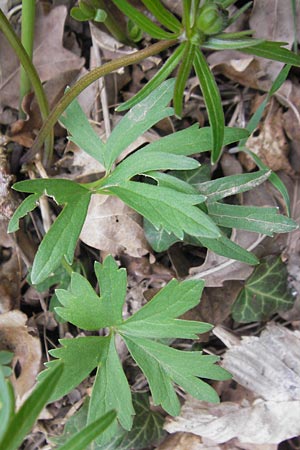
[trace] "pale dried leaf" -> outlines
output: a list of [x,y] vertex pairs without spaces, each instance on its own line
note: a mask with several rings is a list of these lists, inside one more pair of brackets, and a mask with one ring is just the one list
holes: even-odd
[[211,445],[203,443],[202,439],[200,437],[190,433],[184,433],[178,432],[180,433],[175,433],[167,437],[157,448],[157,450],[187,450],[185,449],[194,450],[223,450],[220,446],[213,444]]
[[[287,2],[278,0],[255,0],[250,20],[250,26],[255,32],[255,37],[263,39],[283,42],[288,43],[288,47],[291,48],[294,38],[294,31],[293,26],[294,22],[292,10],[291,6],[291,2]],[[260,66],[263,71],[274,81],[284,64],[282,63],[259,58]]]
[[222,364],[234,377],[239,384],[245,387],[264,399],[276,402],[300,401],[300,331],[291,331],[281,326],[273,324],[269,324],[259,337],[254,336],[244,337],[239,345],[234,346],[227,351],[224,357]]
[[149,253],[149,247],[144,235],[141,216],[126,205],[118,198],[110,196],[94,195],[91,200],[86,220],[83,227],[80,237],[81,240],[92,247],[116,255],[124,253],[134,257],[139,257]]
[[27,316],[18,310],[14,310],[0,315],[0,334],[1,350],[8,350],[14,353],[13,366],[14,366],[19,362],[21,372],[17,379],[13,373],[11,380],[14,387],[16,396],[23,397],[34,384],[36,377],[40,370],[41,356],[41,347],[39,338],[32,336],[26,326]]
[[250,444],[276,444],[300,434],[300,424],[299,420],[300,410],[300,401],[289,401],[281,402],[257,400],[251,404],[245,401],[244,404],[237,404],[229,402],[224,402],[219,405],[213,405],[188,397],[188,399],[182,408],[181,415],[175,418],[168,417],[164,427],[169,433],[180,432],[187,432],[211,439],[217,443],[223,443],[237,437],[240,442]]
[[[49,13],[45,14],[40,3],[38,3],[38,7],[35,24],[35,44],[33,58],[33,62],[43,82],[53,78],[63,72],[81,68],[84,63],[84,59],[65,49],[62,43],[63,37],[64,25],[67,14],[67,8],[64,6],[59,6],[51,9]],[[0,60],[5,62],[1,67],[1,73],[0,96],[1,100],[0,104],[1,108],[8,106],[18,109],[19,99],[19,63],[3,34],[0,34]]]
[[[190,279],[205,279],[205,287],[219,287],[223,286],[224,281],[231,280],[244,280],[249,277],[253,270],[253,267],[241,262],[229,259],[218,255],[208,250],[204,264],[200,266],[190,268]],[[261,243],[264,238],[260,235],[255,235],[254,233],[238,230],[234,232],[234,242],[250,251],[256,248]]]

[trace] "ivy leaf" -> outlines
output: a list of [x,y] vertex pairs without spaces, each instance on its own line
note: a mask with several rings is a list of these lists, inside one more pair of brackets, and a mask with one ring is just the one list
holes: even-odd
[[298,226],[295,221],[278,213],[278,208],[268,207],[251,207],[236,205],[231,205],[219,203],[207,203],[209,216],[220,226],[231,228],[242,229],[259,233],[265,234],[269,236],[273,236],[273,233],[285,233],[295,230]]
[[184,236],[184,232],[191,235],[200,236],[211,238],[216,238],[221,235],[218,229],[210,218],[198,208],[194,205],[203,202],[206,197],[199,195],[190,195],[179,192],[174,192],[174,190],[143,183],[129,181],[116,186],[109,187],[110,192],[116,195],[128,205],[144,216],[157,228],[164,228],[167,232],[174,233],[178,238],[182,240]]
[[[88,330],[96,330],[114,325],[122,321],[122,309],[126,293],[126,287],[127,283],[125,269],[119,269],[113,258],[110,256],[105,259],[103,265],[95,262],[95,271],[101,290],[101,294],[100,299],[87,280],[80,274],[72,272],[71,283],[68,291],[61,289],[57,289],[56,292],[59,302],[64,306],[55,308],[56,313],[65,320],[72,323],[80,328]],[[93,310],[93,315],[89,312]]]
[[28,210],[32,210],[37,198],[43,195],[53,197],[58,204],[64,204],[64,208],[44,238],[40,245],[33,264],[31,275],[31,280],[33,284],[37,284],[45,280],[60,265],[62,257],[65,257],[68,263],[72,264],[75,249],[78,238],[86,216],[91,195],[90,191],[78,184],[72,181],[60,179],[38,179],[18,182],[12,187],[18,191],[34,194],[25,200],[25,207],[21,205],[16,211],[11,220],[10,230],[15,230],[17,226],[18,221]]
[[[97,441],[91,446],[87,447],[87,450],[132,450],[132,448],[139,450],[143,449],[150,443],[155,444],[159,442],[165,433],[163,430],[164,417],[157,411],[153,411],[150,407],[148,393],[139,394],[133,393],[133,405],[136,412],[133,422],[133,428],[129,431],[125,431],[120,426],[109,443],[102,444]],[[82,407],[74,415],[70,417],[65,426],[63,434],[58,437],[50,438],[56,445],[62,445],[81,431],[86,426],[89,406],[89,398],[87,397]]]
[[239,294],[233,307],[232,314],[235,321],[244,323],[268,320],[271,316],[279,311],[284,311],[292,308],[295,299],[291,294],[287,286],[287,270],[285,265],[282,261],[280,257],[270,257],[263,260],[246,282],[244,287]]

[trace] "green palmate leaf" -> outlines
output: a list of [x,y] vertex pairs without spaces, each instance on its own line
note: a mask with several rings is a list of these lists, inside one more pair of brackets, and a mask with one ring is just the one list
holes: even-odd
[[248,38],[232,39],[226,38],[226,34],[224,34],[224,38],[219,37],[211,37],[205,41],[202,47],[208,49],[214,50],[237,49],[250,48],[248,47],[256,46],[264,41],[259,39]]
[[188,41],[185,44],[184,52],[182,57],[182,61],[177,74],[174,90],[173,101],[174,109],[176,116],[180,117],[182,116],[183,98],[185,86],[191,71],[194,59],[195,51],[195,46]]
[[183,239],[184,233],[199,236],[213,238],[217,237],[221,234],[210,218],[198,208],[194,205],[203,202],[205,197],[201,196],[184,194],[180,192],[175,192],[171,189],[155,186],[148,184],[129,181],[117,186],[110,187],[109,191],[117,196],[127,204],[148,219],[157,228],[165,228],[166,232],[174,233],[179,239]]
[[93,441],[101,434],[107,430],[107,428],[111,426],[116,417],[116,413],[113,411],[107,413],[101,417],[97,420],[93,422],[74,435],[70,440],[59,448],[59,450],[86,450],[88,445]]
[[135,95],[127,101],[116,108],[116,111],[123,111],[131,108],[140,102],[144,99],[166,79],[178,65],[182,57],[184,50],[185,46],[184,42],[176,48],[172,54],[165,63],[156,73],[146,85]]
[[284,311],[292,308],[295,299],[291,294],[287,285],[287,269],[280,257],[268,257],[258,266],[250,277],[246,282],[245,286],[239,294],[233,307],[232,313],[234,320],[245,323],[255,321],[268,320],[271,316],[279,311]]
[[199,48],[197,48],[195,53],[194,64],[195,71],[198,78],[199,79],[202,92],[207,109],[209,119],[212,129],[212,148],[211,159],[212,163],[216,163],[220,156],[223,144],[224,136],[224,130],[225,124],[223,111],[220,94],[215,80],[210,70],[205,58]]
[[52,373],[45,377],[44,381],[38,386],[35,389],[30,396],[21,407],[18,412],[14,415],[10,421],[0,445],[1,449],[10,450],[14,450],[18,449],[25,437],[29,432],[37,419],[39,414],[45,406],[59,380],[63,370],[62,364],[58,364],[56,368],[52,372]]
[[[37,284],[46,279],[60,264],[64,256],[70,265],[73,259],[75,249],[78,238],[86,216],[91,194],[87,189],[74,182],[68,180],[44,179],[38,179],[19,182],[14,185],[14,189],[21,192],[32,193],[31,200],[26,199],[25,208],[32,208],[38,197],[45,194],[54,198],[58,204],[65,204],[64,208],[44,238],[38,249],[34,262],[31,274],[32,283]],[[16,229],[18,219],[24,215],[24,210],[21,205],[17,210],[11,221],[11,228]]]
[[209,202],[214,202],[223,198],[250,190],[259,185],[268,179],[271,174],[270,170],[264,169],[266,170],[261,170],[254,173],[235,175],[220,178],[216,180],[206,182],[198,185],[198,189],[200,193],[206,196]]
[[[77,273],[72,274],[70,287],[68,291],[61,289],[55,290],[59,301],[63,306],[55,308],[56,313],[65,320],[70,322],[82,329],[91,330],[96,330],[114,325],[122,321],[122,309],[126,292],[126,288],[127,282],[126,277],[126,273],[124,269],[118,269],[117,265],[112,257],[108,257],[103,264],[95,263],[95,270],[99,284],[101,287],[101,294],[100,299],[87,280],[81,275]],[[93,317],[89,312],[93,310]]]
[[77,386],[98,366],[101,355],[102,348],[105,348],[105,338],[101,337],[89,336],[87,337],[79,337],[75,339],[63,339],[59,340],[62,347],[49,351],[50,355],[59,358],[46,363],[47,369],[38,375],[38,381],[41,383],[47,376],[51,374],[60,363],[61,360],[63,363],[63,372],[59,384],[57,384],[51,396],[50,401],[57,400],[69,392]]
[[180,22],[178,20],[169,10],[165,8],[161,1],[157,0],[142,0],[143,3],[147,8],[156,18],[160,23],[168,29],[174,32],[180,32],[182,26]]
[[5,375],[2,367],[0,365],[0,446],[4,435],[8,427],[9,423],[13,418],[14,414],[14,394],[12,386],[9,381],[5,379]]
[[211,356],[204,356],[196,352],[183,352],[166,346],[157,342],[138,337],[132,337],[126,334],[122,335],[132,356],[144,373],[149,383],[153,399],[155,405],[161,404],[164,409],[171,415],[178,415],[180,411],[180,404],[173,388],[173,381],[181,386],[189,393],[196,398],[211,402],[218,402],[219,400],[217,395],[213,388],[198,378],[199,377],[218,379],[230,378],[227,372],[214,364],[218,358]]
[[88,120],[77,100],[74,100],[66,109],[60,119],[60,121],[71,135],[69,139],[91,156],[101,163],[106,169],[105,152],[105,145],[95,131]]
[[242,229],[259,233],[265,234],[269,236],[273,236],[273,233],[284,233],[292,231],[297,228],[297,224],[291,219],[282,215],[278,214],[278,208],[266,207],[251,207],[218,203],[208,203],[208,212],[211,218],[220,226],[231,228]]
[[150,171],[155,170],[181,169],[183,170],[194,169],[200,166],[199,165],[198,161],[185,156],[169,154],[161,152],[151,152],[148,156],[147,147],[131,155],[119,164],[117,168],[113,172],[105,181],[105,187],[111,185],[120,183],[129,179],[138,174],[145,174]]
[[146,98],[130,110],[115,127],[110,136],[106,144],[106,155],[105,159],[109,169],[120,154],[125,149],[141,135],[156,123],[161,120],[173,114],[173,109],[166,106],[172,98],[174,86],[174,80],[172,79],[164,82],[153,92]]
[[140,27],[144,31],[152,37],[156,39],[175,39],[178,35],[178,33],[173,33],[167,32],[160,28],[156,25],[149,19],[143,14],[131,5],[125,0],[112,0],[115,5],[128,17]]
[[176,280],[172,280],[169,284],[155,295],[152,300],[148,303],[140,310],[118,327],[120,333],[124,333],[128,336],[146,337],[153,338],[171,338],[173,337],[191,339],[197,339],[197,334],[208,332],[211,328],[211,324],[177,319],[175,318],[197,305],[201,296],[204,285],[203,281],[199,282],[187,281],[180,283]]
[[[93,387],[88,416],[88,422],[92,422],[99,416],[112,409],[116,409],[118,419],[123,428],[128,429],[132,426],[133,409],[129,387],[116,351],[114,339],[116,334],[122,335],[131,353],[148,378],[156,404],[160,403],[171,413],[178,413],[179,403],[172,383],[178,383],[186,390],[206,400],[217,401],[217,393],[197,377],[202,376],[206,378],[219,379],[228,377],[228,373],[214,364],[218,358],[203,355],[199,352],[184,352],[166,347],[150,340],[165,337],[182,337],[195,338],[197,334],[208,331],[212,327],[207,324],[177,319],[178,316],[199,303],[204,282],[200,280],[192,280],[181,282],[174,280],[161,291],[145,306],[129,319],[120,322],[119,318],[126,296],[119,292],[120,284],[116,276],[116,266],[111,257],[107,257],[103,264],[95,266],[101,292],[104,297],[110,289],[111,304],[104,314],[109,318],[110,328],[109,335],[105,337],[93,336],[60,340],[63,347],[50,351],[51,355],[59,359],[46,364],[48,369],[39,376],[40,382],[62,361],[64,365],[64,370],[60,381],[52,395],[53,400],[65,394],[77,385],[97,366],[96,380]],[[81,276],[76,279],[78,292],[84,298],[90,296],[90,290]],[[105,432],[98,442],[108,444],[118,432],[117,424]],[[71,301],[67,306],[69,317],[77,317],[77,301]],[[95,312],[89,303],[86,308],[93,324]],[[162,374],[162,381],[158,378]]]
[[[92,422],[103,414],[108,410],[114,408],[117,412],[117,417],[122,427],[127,430],[131,429],[135,412],[132,403],[131,392],[115,347],[114,336],[111,335],[104,338],[105,345],[102,350],[100,362],[97,372],[96,378],[93,387],[88,415],[88,423]],[[117,422],[115,426],[110,428],[103,436],[103,441],[106,442],[113,437],[117,429]]]
[[279,42],[265,41],[252,47],[242,49],[243,53],[251,54],[257,56],[276,61],[284,62],[283,63],[295,66],[300,66],[300,56],[283,47],[287,43]]
[[[199,129],[199,125],[195,124],[190,127],[164,137],[146,146],[145,149],[147,148],[147,153],[154,152],[163,152],[175,154],[186,155],[186,156],[212,150],[213,146],[213,140],[211,128],[207,127]],[[224,146],[240,140],[239,136],[243,136],[243,138],[249,137],[249,132],[245,129],[225,127],[225,130],[223,144]]]

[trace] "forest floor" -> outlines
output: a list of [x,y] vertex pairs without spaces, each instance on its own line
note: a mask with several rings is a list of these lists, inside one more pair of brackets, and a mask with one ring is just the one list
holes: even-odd
[[[199,346],[207,353],[223,357],[221,364],[233,374],[233,381],[213,382],[222,402],[214,406],[193,399],[178,390],[183,406],[178,418],[167,417],[162,410],[147,407],[149,393],[146,381],[124,349],[119,350],[133,390],[141,399],[141,422],[136,424],[131,436],[140,434],[133,445],[112,448],[175,450],[277,450],[300,449],[300,330],[300,231],[268,237],[245,231],[234,231],[231,238],[261,258],[259,269],[219,256],[204,248],[178,242],[161,252],[155,252],[146,240],[141,217],[113,197],[104,207],[96,201],[91,205],[75,254],[77,268],[92,280],[93,264],[111,253],[121,266],[127,268],[128,290],[125,315],[135,312],[172,278],[183,280],[192,276],[206,280],[201,303],[184,317],[214,324],[214,330],[192,343],[177,343],[183,347]],[[32,145],[41,121],[36,101],[30,94],[22,104],[28,115],[26,121],[18,119],[19,64],[2,33],[0,39],[0,122],[1,126],[0,169],[0,334],[0,350],[14,351],[12,380],[19,402],[32,388],[36,377],[49,357],[47,351],[58,346],[58,339],[83,335],[83,331],[60,321],[53,311],[58,301],[54,293],[55,287],[66,282],[66,274],[62,269],[50,286],[32,286],[27,276],[42,237],[59,212],[57,205],[46,200],[22,222],[22,228],[14,235],[7,235],[7,224],[22,197],[11,189],[13,182],[29,178],[60,177],[82,182],[93,181],[100,171],[95,161],[66,139],[66,130],[56,125],[53,164],[46,170],[38,159],[24,166],[20,159]],[[103,28],[73,20],[69,14],[71,0],[38,3],[35,37],[34,63],[43,82],[51,107],[62,97],[65,88],[95,66],[133,51],[130,47],[116,42]],[[292,218],[300,224],[300,69],[292,68],[288,78],[277,93],[269,100],[262,119],[245,145],[279,176],[290,194]],[[244,127],[263,100],[283,65],[230,50],[205,53],[220,88],[227,126]],[[168,51],[106,77],[100,98],[98,82],[94,83],[80,95],[79,102],[101,137],[107,137],[121,115],[114,108],[138,91],[156,72],[168,55]],[[80,409],[91,390],[94,373],[62,400],[49,404],[21,448],[27,450],[54,448],[55,437],[63,433],[63,425],[68,424],[68,436],[80,428]],[[295,35],[293,17],[289,3],[275,0],[260,0],[239,20],[235,31],[249,27],[255,31],[255,37],[287,42],[291,47],[296,38],[300,44],[300,28]],[[185,92],[182,120],[172,117],[163,120],[142,136],[128,152],[192,124],[207,125],[208,119],[197,78],[191,73]],[[209,153],[200,154],[198,159],[206,173],[207,179],[255,171],[255,165],[251,159],[232,146],[224,149],[219,163],[211,167]],[[276,206],[286,215],[286,207],[281,195],[268,181],[233,200],[243,205]],[[232,312],[238,299],[253,310],[253,320],[234,320]],[[1,7],[7,11],[16,30],[20,29],[20,8],[12,9],[9,1],[0,1]],[[165,0],[165,4],[180,17],[180,2]],[[283,310],[283,298],[289,297],[290,309]],[[151,42],[145,38],[137,45],[142,48]],[[62,444],[64,437],[56,441]]]

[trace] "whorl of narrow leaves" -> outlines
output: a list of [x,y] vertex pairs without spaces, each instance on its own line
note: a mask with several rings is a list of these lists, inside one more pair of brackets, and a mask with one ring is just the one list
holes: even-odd
[[[57,296],[62,305],[55,310],[61,317],[79,327],[91,330],[102,328],[109,328],[109,334],[104,337],[91,336],[61,340],[62,347],[49,352],[58,359],[46,364],[49,368],[40,375],[40,381],[63,360],[64,368],[60,381],[52,396],[52,401],[67,393],[88,376],[91,371],[98,368],[89,407],[88,424],[111,409],[116,409],[119,423],[127,430],[131,429],[134,412],[132,404],[130,389],[117,354],[115,343],[115,335],[121,335],[128,349],[148,380],[154,403],[163,407],[169,414],[176,415],[180,412],[180,404],[174,389],[174,382],[196,397],[207,401],[218,402],[218,397],[215,391],[199,377],[207,379],[227,379],[230,374],[215,364],[218,358],[213,356],[203,355],[197,351],[186,352],[171,348],[157,340],[165,338],[178,338],[195,339],[199,333],[203,333],[212,329],[210,324],[184,320],[176,318],[199,303],[204,283],[200,280],[191,280],[180,282],[173,280],[154,296],[152,300],[127,320],[122,319],[122,309],[126,294],[126,274],[124,269],[119,269],[113,258],[109,255],[102,264],[95,263],[95,271],[100,288],[100,297],[96,294],[84,277],[76,273],[72,274],[72,281],[69,290],[57,290]],[[117,430],[111,426],[109,437]]]

